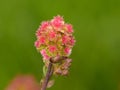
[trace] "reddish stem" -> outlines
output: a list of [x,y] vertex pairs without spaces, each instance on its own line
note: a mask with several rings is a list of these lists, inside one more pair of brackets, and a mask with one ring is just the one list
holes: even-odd
[[43,83],[42,88],[41,90],[46,90],[47,86],[48,83],[52,75],[53,70],[52,69],[52,63],[50,62],[48,66],[47,74],[46,75]]

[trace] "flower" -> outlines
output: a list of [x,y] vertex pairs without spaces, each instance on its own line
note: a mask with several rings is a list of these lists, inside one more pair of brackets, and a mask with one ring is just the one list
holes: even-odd
[[73,33],[73,29],[71,24],[66,24],[68,34],[69,33]]
[[55,38],[56,37],[56,33],[53,31],[52,30],[49,34],[50,39],[51,38]]
[[39,85],[36,81],[34,77],[31,75],[17,75],[10,83],[5,90],[40,90],[40,86]]
[[57,50],[56,46],[49,46],[49,51],[51,52],[55,52]]
[[59,28],[64,24],[63,18],[61,16],[58,16],[54,17],[54,19],[52,19],[51,23],[54,27]]
[[34,46],[38,48],[40,45],[39,41],[35,41]]
[[62,42],[63,44],[67,44],[70,40],[70,37],[68,36],[63,36],[62,38]]
[[46,37],[43,36],[39,37],[39,42],[40,44],[44,44],[45,42],[45,38]]
[[40,53],[42,54],[43,58],[43,59],[48,60],[52,57],[55,57],[59,55],[60,56],[68,56],[70,55],[75,42],[75,40],[73,34],[74,31],[71,24],[65,23],[64,18],[59,15],[57,16],[55,16],[52,20],[48,21],[46,21],[42,22],[42,23],[39,27],[36,33],[37,40],[35,42],[35,46]]
[[42,23],[39,30],[47,30],[45,29],[49,26],[49,22],[47,21],[43,22]]
[[64,49],[64,52],[68,55],[72,54],[71,53],[71,49],[67,47]]
[[71,36],[70,43],[72,46],[76,43],[74,42],[76,42],[74,38],[72,37]]
[[50,58],[47,54],[45,49],[41,50],[40,52],[45,60],[48,60]]

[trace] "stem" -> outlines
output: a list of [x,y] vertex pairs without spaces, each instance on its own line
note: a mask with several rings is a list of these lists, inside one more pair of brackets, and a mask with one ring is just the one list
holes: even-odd
[[50,62],[48,66],[47,74],[46,75],[43,83],[42,88],[41,90],[46,90],[47,86],[48,83],[50,78],[51,78],[53,72],[52,69],[52,63]]

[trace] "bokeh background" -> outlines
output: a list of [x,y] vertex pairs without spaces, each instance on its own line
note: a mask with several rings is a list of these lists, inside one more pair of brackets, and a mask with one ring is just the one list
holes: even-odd
[[47,90],[120,90],[118,88],[120,85],[120,0],[0,0],[0,90],[4,90],[4,89],[13,78],[18,74],[30,74],[34,75],[38,82],[42,76],[42,68],[43,64],[41,55],[37,52],[34,46],[34,41],[36,40],[35,33],[41,21],[50,19],[59,14],[60,15],[64,16],[66,22],[73,24],[75,32],[74,34],[76,38],[76,44],[73,49],[71,57],[73,60],[72,65],[70,71],[70,75],[67,77],[56,77],[56,81],[54,86]]

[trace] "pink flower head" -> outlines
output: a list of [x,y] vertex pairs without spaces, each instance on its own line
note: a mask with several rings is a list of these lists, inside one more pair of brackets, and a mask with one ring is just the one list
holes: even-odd
[[56,46],[49,46],[49,51],[51,52],[55,52],[57,50]]
[[47,55],[46,50],[44,50],[44,49],[40,51],[42,55],[45,60],[49,60],[50,57]]
[[40,29],[41,30],[47,30],[45,29],[49,26],[49,22],[45,21],[46,22],[42,22]]
[[71,36],[70,43],[72,45],[76,44],[75,43],[75,39],[72,37]]
[[68,34],[69,33],[73,33],[73,29],[71,24],[66,24]]
[[51,22],[54,27],[59,28],[64,24],[63,18],[61,16],[58,16],[54,17],[54,18]]
[[39,40],[40,44],[44,44],[45,42],[45,37],[41,36],[40,38],[39,36]]
[[43,56],[46,54],[46,50],[42,49],[44,50],[41,50],[42,57]]
[[46,53],[43,57],[44,60],[49,60],[50,58]]
[[50,39],[51,38],[55,38],[56,37],[56,33],[53,31],[52,30],[49,34]]
[[71,37],[65,36],[62,37],[62,42],[63,44],[67,44],[69,42],[69,38]]
[[41,34],[41,31],[39,29],[36,33],[36,35],[38,38]]
[[73,33],[73,29],[71,24],[69,24],[65,23],[63,17],[62,17],[58,15],[59,16],[54,17],[52,20],[43,22],[39,28],[36,33],[37,39],[35,43],[35,46],[37,49],[42,55],[45,60],[49,60],[52,57],[56,57],[57,55],[62,56],[69,56],[71,52],[73,46],[74,46],[75,41],[72,31]]
[[67,47],[64,49],[65,54],[70,55],[71,53],[71,49]]
[[40,42],[39,41],[35,41],[34,46],[35,44],[35,47],[39,48],[40,44]]

